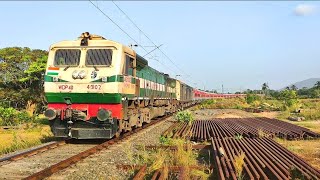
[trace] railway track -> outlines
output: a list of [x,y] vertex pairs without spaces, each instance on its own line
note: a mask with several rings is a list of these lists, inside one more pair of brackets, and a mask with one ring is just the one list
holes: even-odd
[[84,151],[96,145],[94,144],[71,144],[67,143],[57,147],[53,149],[48,149],[40,153],[32,155],[23,156],[19,159],[16,159],[12,161],[4,161],[2,166],[0,166],[0,171],[1,177],[0,179],[22,179],[30,175],[59,162],[74,155]]
[[95,146],[82,152],[70,157],[51,166],[47,168],[33,174],[23,179],[28,180],[34,180],[43,179],[57,172],[70,166],[71,165],[76,163],[87,157],[96,153],[104,149],[106,149],[113,145],[121,142],[124,141],[130,137],[130,136],[150,127],[155,124],[156,124],[165,119],[171,116],[172,115],[168,115],[160,118],[158,118],[152,121],[148,124],[146,124],[139,128],[137,128],[132,131],[125,133],[119,137],[109,140],[101,144]]
[[104,142],[97,145],[93,144],[69,144],[64,141],[54,142],[49,143],[42,146],[24,151],[23,152],[8,156],[0,159],[1,164],[0,169],[1,178],[10,179],[43,179],[50,176],[55,173],[70,166],[91,155],[109,147],[114,144],[118,143],[125,140],[134,134],[161,121],[166,117],[152,121],[151,123],[124,134],[122,136]]
[[2,161],[6,161],[10,163],[0,166],[0,174],[7,179],[43,179],[50,176],[55,173],[70,166],[71,165],[76,163],[87,157],[96,153],[113,145],[124,141],[130,137],[130,136],[150,127],[171,116],[172,115],[168,115],[163,117],[152,120],[151,123],[144,125],[129,132],[123,134],[119,137],[106,141],[97,145],[89,144],[68,144],[62,141],[60,142],[54,142],[17,154],[3,158]]
[[42,153],[51,149],[53,149],[66,144],[68,142],[64,141],[55,141],[47,143],[46,143],[40,146],[32,148],[16,153],[15,153],[11,155],[5,156],[1,158],[0,159],[0,166],[4,164],[12,162],[12,161],[16,161],[27,157],[33,156],[37,154]]

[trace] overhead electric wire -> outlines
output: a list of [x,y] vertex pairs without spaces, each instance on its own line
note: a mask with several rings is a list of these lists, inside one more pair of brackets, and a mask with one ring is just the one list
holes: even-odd
[[[97,9],[106,17],[115,25],[124,33],[133,41],[140,47],[145,51],[148,53],[148,51],[142,46],[132,37],[122,28],[114,21],[105,13],[95,4],[90,0],[88,1]],[[170,70],[175,73],[176,73],[176,72],[164,64],[160,61],[156,59],[153,60],[155,60]]]
[[184,74],[188,76],[189,77],[191,76],[189,75],[183,71],[180,67],[176,65],[172,59],[170,58],[159,48],[161,46],[157,46],[145,32],[140,29],[137,25],[123,10],[113,1],[111,2],[124,14],[127,18],[141,33],[156,47],[170,62],[179,70]]

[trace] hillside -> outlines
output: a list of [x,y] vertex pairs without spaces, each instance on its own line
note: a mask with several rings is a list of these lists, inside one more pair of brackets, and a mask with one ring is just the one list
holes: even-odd
[[[320,78],[310,78],[308,79],[294,83],[289,85],[289,87],[293,85],[294,85],[299,89],[303,88],[304,87],[310,88],[314,86],[314,84],[318,81],[320,81]],[[283,90],[285,88],[284,86]]]

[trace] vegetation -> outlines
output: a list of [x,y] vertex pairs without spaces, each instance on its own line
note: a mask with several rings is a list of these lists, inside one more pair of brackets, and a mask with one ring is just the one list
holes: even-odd
[[235,156],[234,159],[234,163],[237,179],[239,180],[243,179],[243,175],[242,175],[244,163],[245,154],[246,153],[242,152],[240,154]]
[[12,126],[21,124],[26,122],[30,122],[32,121],[32,117],[26,112],[28,111],[18,111],[11,107],[8,108],[0,107],[0,126]]
[[[141,146],[137,152],[135,153],[130,149],[125,150],[128,157],[132,164],[139,165],[147,164],[147,172],[149,175],[154,173],[157,169],[158,170],[162,169],[165,175],[165,179],[173,179],[174,174],[169,173],[168,167],[173,166],[182,166],[186,168],[185,171],[188,179],[209,179],[209,174],[205,172],[207,169],[200,170],[188,168],[191,166],[199,166],[197,158],[197,153],[192,151],[192,146],[190,142],[186,142],[181,139],[172,139],[168,145],[176,146],[177,150],[173,151],[168,149],[146,150],[144,146]],[[209,165],[203,166],[209,169]]]
[[193,114],[189,111],[185,110],[187,111],[180,111],[177,113],[175,117],[177,121],[178,120],[180,122],[187,122],[190,126],[194,120]]
[[26,126],[18,129],[6,130],[0,130],[0,155],[16,151],[22,149],[28,148],[52,140],[52,135],[49,129],[49,127],[45,126],[33,125],[35,126]]
[[309,163],[316,168],[320,169],[320,158],[319,160],[320,154],[320,141],[319,139],[311,140],[297,140],[291,141],[283,139],[278,138],[274,139],[283,146],[287,148],[289,150],[293,152],[304,159]]
[[38,112],[45,104],[43,89],[43,78],[45,70],[47,57],[47,51],[39,50],[38,49],[32,50],[30,48],[14,47],[9,47],[7,48],[0,49],[0,100],[1,98],[0,106],[9,108],[10,107],[21,110],[25,109],[28,103],[35,104]]
[[[304,99],[304,96],[301,96],[301,91],[306,91],[306,89],[299,90],[294,86],[289,87],[281,91],[270,90],[267,83],[262,83],[262,90],[247,90],[242,93],[247,94],[245,98],[219,99],[212,99],[204,101],[194,109],[204,109],[202,108],[211,109],[242,109],[251,108],[264,110],[269,111],[280,111],[278,118],[282,119],[286,119],[290,116],[297,117],[301,117],[307,120],[320,120],[320,100],[314,98]],[[317,82],[313,88],[308,89],[311,94],[320,93],[320,82]],[[314,97],[320,97],[318,96],[311,96]]]
[[196,109],[198,108],[201,109],[241,109],[249,106],[246,102],[245,98],[237,97],[239,98],[225,99],[212,99],[203,101]]
[[172,144],[172,139],[170,137],[160,136],[159,140],[161,144],[165,145],[169,145]]

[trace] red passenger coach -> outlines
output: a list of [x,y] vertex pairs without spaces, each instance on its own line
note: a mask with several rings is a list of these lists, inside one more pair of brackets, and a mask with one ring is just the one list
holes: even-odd
[[224,98],[229,98],[244,97],[247,95],[243,94],[226,94],[212,93],[204,91],[198,89],[194,89],[194,99],[196,100],[207,99]]

